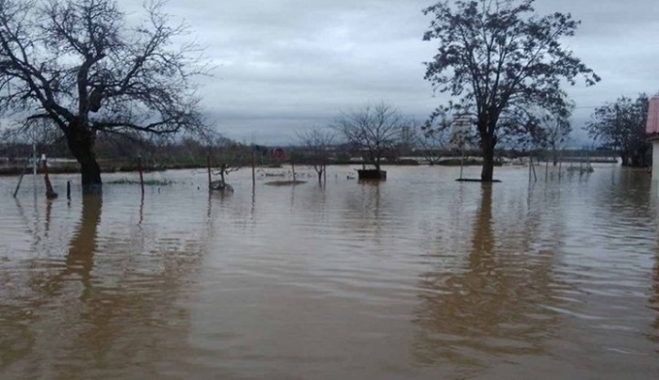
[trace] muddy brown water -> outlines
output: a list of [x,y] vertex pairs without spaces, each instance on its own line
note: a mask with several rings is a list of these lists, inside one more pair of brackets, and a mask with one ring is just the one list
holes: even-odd
[[[319,187],[312,176],[307,183],[291,187],[266,187],[261,177],[253,194],[249,169],[228,176],[236,192],[229,196],[207,195],[204,171],[177,171],[149,174],[147,178],[175,180],[170,186],[148,186],[142,199],[138,185],[105,185],[103,197],[80,197],[77,176],[52,176],[60,198],[51,202],[44,199],[41,180],[35,201],[31,177],[27,177],[16,201],[11,196],[17,177],[0,177],[0,379],[156,378],[161,379],[457,379],[659,378],[659,196],[646,173],[601,165],[591,175],[544,182],[544,173],[530,186],[525,168],[497,168],[495,176],[504,182],[492,186],[454,182],[460,169],[420,167],[388,168],[388,181],[375,186],[347,179],[350,167],[331,167],[326,188]],[[72,202],[64,199],[66,180],[73,180]],[[134,174],[105,175],[106,182]],[[477,176],[478,168],[467,168],[467,175]]]

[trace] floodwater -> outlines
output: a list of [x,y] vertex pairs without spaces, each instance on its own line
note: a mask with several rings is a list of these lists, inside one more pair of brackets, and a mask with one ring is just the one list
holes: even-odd
[[[10,197],[18,178],[0,178],[0,379],[94,379],[99,378],[172,379],[550,379],[659,379],[659,197],[646,172],[596,165],[594,174],[545,181],[543,170],[532,186],[525,168],[497,168],[495,176],[504,181],[492,186],[455,182],[459,168],[390,167],[387,182],[376,185],[347,180],[350,167],[332,167],[325,189],[310,178],[308,183],[292,187],[269,187],[260,177],[253,195],[249,169],[228,176],[236,191],[230,196],[208,195],[204,171],[183,171],[148,174],[176,182],[168,186],[147,186],[144,198],[136,185],[105,184],[103,197],[81,198],[75,176],[53,176],[60,199],[46,201],[41,180],[35,203],[31,177],[26,177],[17,199]],[[71,204],[64,199],[66,179],[74,181]],[[467,168],[467,175],[477,176],[479,168]],[[105,175],[106,182],[127,174]]]

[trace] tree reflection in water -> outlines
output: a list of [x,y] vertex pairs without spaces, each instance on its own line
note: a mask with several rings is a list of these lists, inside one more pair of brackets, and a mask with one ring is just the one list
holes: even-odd
[[[497,225],[504,225],[496,235],[493,230],[494,221],[492,184],[482,184],[480,204],[476,212],[471,246],[463,268],[444,269],[423,274],[419,287],[424,290],[420,295],[421,304],[414,322],[419,326],[413,346],[413,354],[418,361],[433,365],[450,362],[464,368],[477,368],[502,355],[510,355],[509,360],[514,360],[515,355],[542,355],[546,349],[543,342],[558,322],[557,315],[542,307],[552,302],[551,277],[552,253],[534,253],[530,244],[538,233],[540,223],[532,220],[534,213],[526,220],[515,220],[518,216],[506,214],[507,209],[497,210]],[[517,223],[522,230],[521,235],[508,225]]]
[[[147,377],[176,365],[180,360],[175,353],[185,344],[189,331],[189,315],[185,308],[177,305],[189,274],[198,269],[201,252],[200,241],[177,241],[164,233],[158,233],[156,224],[149,227],[148,214],[140,229],[132,225],[129,238],[112,237],[116,226],[126,227],[126,220],[120,221],[115,225],[102,223],[106,229],[100,238],[103,201],[101,197],[92,195],[83,197],[81,218],[64,257],[44,259],[31,259],[27,264],[30,270],[23,270],[27,287],[18,285],[15,293],[3,298],[8,302],[0,307],[0,343],[3,348],[0,358],[0,371],[12,377],[93,378],[96,370],[103,370],[106,375]],[[115,212],[111,218],[123,218]]]

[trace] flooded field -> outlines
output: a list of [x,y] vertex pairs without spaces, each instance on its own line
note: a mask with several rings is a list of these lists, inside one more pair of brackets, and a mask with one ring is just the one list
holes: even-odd
[[[331,166],[325,189],[314,181],[293,187],[269,187],[261,177],[253,194],[249,169],[231,174],[228,179],[236,191],[231,195],[208,194],[204,171],[181,171],[149,174],[148,178],[176,181],[168,186],[148,186],[142,199],[138,185],[105,185],[103,197],[81,198],[77,176],[52,176],[60,198],[52,202],[45,200],[42,180],[35,202],[31,177],[26,177],[17,200],[10,197],[18,178],[0,178],[0,379],[93,379],[97,378],[222,379],[367,379],[510,378],[650,379],[659,378],[659,201],[646,173],[603,165],[587,176],[544,182],[544,171],[531,187],[525,168],[498,168],[494,175],[504,182],[492,186],[454,182],[460,168],[404,167],[388,169],[388,181],[375,186],[346,179],[352,168]],[[75,182],[70,205],[64,197],[66,179]],[[127,174],[104,175],[106,183]],[[478,168],[467,168],[469,176],[478,176]]]

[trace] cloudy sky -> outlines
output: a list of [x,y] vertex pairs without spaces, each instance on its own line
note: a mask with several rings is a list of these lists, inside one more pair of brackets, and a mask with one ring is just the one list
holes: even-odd
[[[422,15],[422,9],[435,2],[421,0],[170,0],[166,7],[169,14],[185,20],[200,43],[207,47],[206,54],[215,67],[212,77],[203,79],[204,105],[219,131],[229,137],[250,142],[282,144],[295,141],[295,130],[327,125],[338,113],[371,102],[385,101],[396,106],[403,114],[423,121],[438,104],[449,99],[446,95],[433,93],[430,83],[423,79],[425,70],[422,62],[432,58],[437,43],[421,41],[431,17]],[[569,12],[582,23],[575,37],[565,42],[567,46],[604,79],[595,87],[585,87],[582,83],[568,90],[577,106],[572,124],[578,129],[587,121],[594,107],[623,95],[634,96],[640,92],[655,93],[659,91],[659,0],[536,0],[536,10],[541,14],[558,11]],[[137,11],[134,0],[119,0],[121,6],[130,12]],[[577,140],[585,134],[576,133]]]

